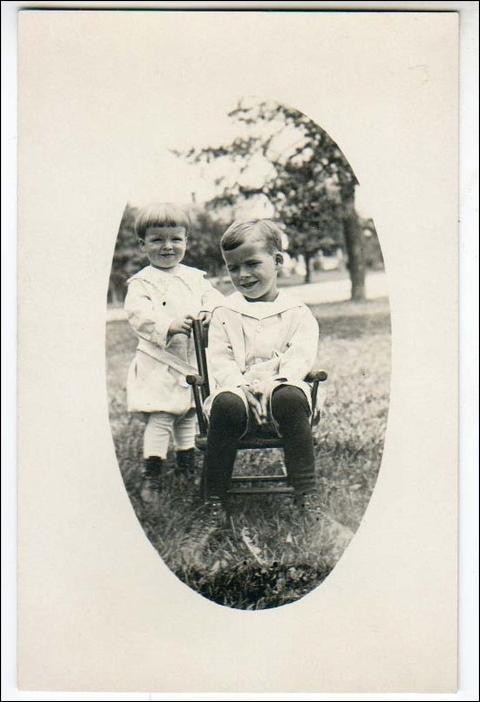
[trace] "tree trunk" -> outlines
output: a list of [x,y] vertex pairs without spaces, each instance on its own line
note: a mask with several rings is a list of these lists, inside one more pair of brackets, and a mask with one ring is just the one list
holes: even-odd
[[343,221],[345,244],[348,257],[348,268],[351,281],[351,301],[362,301],[366,299],[365,290],[365,263],[364,258],[363,235],[354,206],[354,197],[352,192],[352,196],[347,199]]
[[305,267],[305,276],[304,283],[310,283],[311,281],[311,257],[308,253],[304,252],[303,255],[304,255]]
[[117,287],[116,283],[113,281],[111,281],[109,287],[108,294],[109,302],[114,305],[122,304],[122,296]]

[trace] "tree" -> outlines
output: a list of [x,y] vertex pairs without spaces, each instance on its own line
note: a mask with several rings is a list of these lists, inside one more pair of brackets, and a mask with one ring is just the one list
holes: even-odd
[[192,225],[189,238],[186,255],[184,262],[207,271],[210,275],[217,275],[223,266],[223,261],[220,249],[220,239],[227,226],[222,221],[213,219],[211,215],[202,208],[197,206],[192,206],[188,208]]
[[137,212],[137,208],[127,203],[121,220],[113,257],[108,293],[108,301],[115,304],[123,303],[126,291],[126,282],[128,278],[143,267],[147,262],[146,258],[139,249],[134,229],[134,225]]
[[373,219],[369,218],[364,219],[360,219],[360,225],[363,231],[364,253],[365,267],[366,265],[367,270],[384,270],[384,263],[381,249]]
[[275,102],[252,102],[241,101],[229,116],[236,121],[243,133],[229,144],[190,150],[185,153],[174,152],[193,163],[223,164],[222,174],[214,181],[221,190],[207,205],[214,209],[231,206],[242,200],[257,197],[266,197],[275,209],[276,216],[285,224],[289,238],[289,252],[294,256],[303,255],[306,263],[306,282],[310,280],[310,261],[321,248],[321,242],[326,236],[346,245],[352,287],[351,296],[354,301],[365,298],[365,268],[363,257],[362,232],[354,204],[354,194],[357,181],[351,168],[341,151],[325,131],[299,111]]

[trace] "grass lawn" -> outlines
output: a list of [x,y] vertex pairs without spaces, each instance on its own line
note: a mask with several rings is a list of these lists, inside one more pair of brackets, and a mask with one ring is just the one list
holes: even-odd
[[[320,324],[319,362],[329,373],[327,403],[320,423],[314,430],[316,464],[322,517],[318,522],[300,516],[287,497],[237,497],[232,504],[230,524],[208,547],[201,562],[188,562],[182,555],[182,546],[188,542],[188,532],[202,515],[197,483],[185,484],[173,475],[167,477],[165,488],[156,503],[146,504],[140,498],[140,470],[142,462],[143,417],[126,413],[125,380],[128,366],[134,354],[136,339],[126,322],[107,323],[107,374],[111,425],[119,466],[136,515],[147,536],[170,569],[184,582],[203,595],[220,604],[243,609],[263,609],[293,602],[314,588],[331,572],[359,525],[375,485],[381,461],[388,410],[390,373],[390,319],[388,301],[384,299],[358,304],[348,302],[319,305],[311,308]],[[256,470],[261,473],[274,470],[282,459],[281,451],[242,451],[237,457],[236,472]],[[173,468],[174,458],[172,453],[169,460]]]

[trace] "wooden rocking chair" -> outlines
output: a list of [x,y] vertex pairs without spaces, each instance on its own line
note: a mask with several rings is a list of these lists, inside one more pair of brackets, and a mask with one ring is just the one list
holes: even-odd
[[[195,446],[204,453],[207,447],[207,424],[203,410],[203,403],[210,394],[210,390],[206,354],[206,349],[208,342],[208,333],[204,329],[200,320],[195,319],[192,324],[196,356],[199,374],[187,375],[186,380],[192,387],[198,423],[199,432],[195,439]],[[287,483],[286,469],[282,465],[283,471],[282,475],[232,475],[231,486],[226,494],[233,495],[275,494],[280,495],[293,493],[293,489]],[[249,433],[239,440],[237,448],[241,450],[246,449],[264,449],[283,448],[283,439],[274,433],[267,434],[260,430],[256,433]],[[314,368],[305,379],[311,386],[312,413],[311,418],[311,425],[318,423],[319,415],[317,408],[317,397],[319,383],[327,380],[327,374],[325,370]]]

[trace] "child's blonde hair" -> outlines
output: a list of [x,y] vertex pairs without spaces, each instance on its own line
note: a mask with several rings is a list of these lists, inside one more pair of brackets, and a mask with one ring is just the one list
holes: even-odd
[[170,203],[152,203],[140,209],[137,215],[135,223],[135,231],[137,238],[144,241],[148,227],[184,227],[187,235],[190,229],[191,225],[189,216],[185,209],[177,205]]
[[241,245],[249,238],[263,239],[266,249],[271,253],[282,252],[282,231],[274,222],[268,219],[254,219],[245,221],[236,221],[232,223],[222,236],[220,243],[222,250],[227,251],[233,250]]

